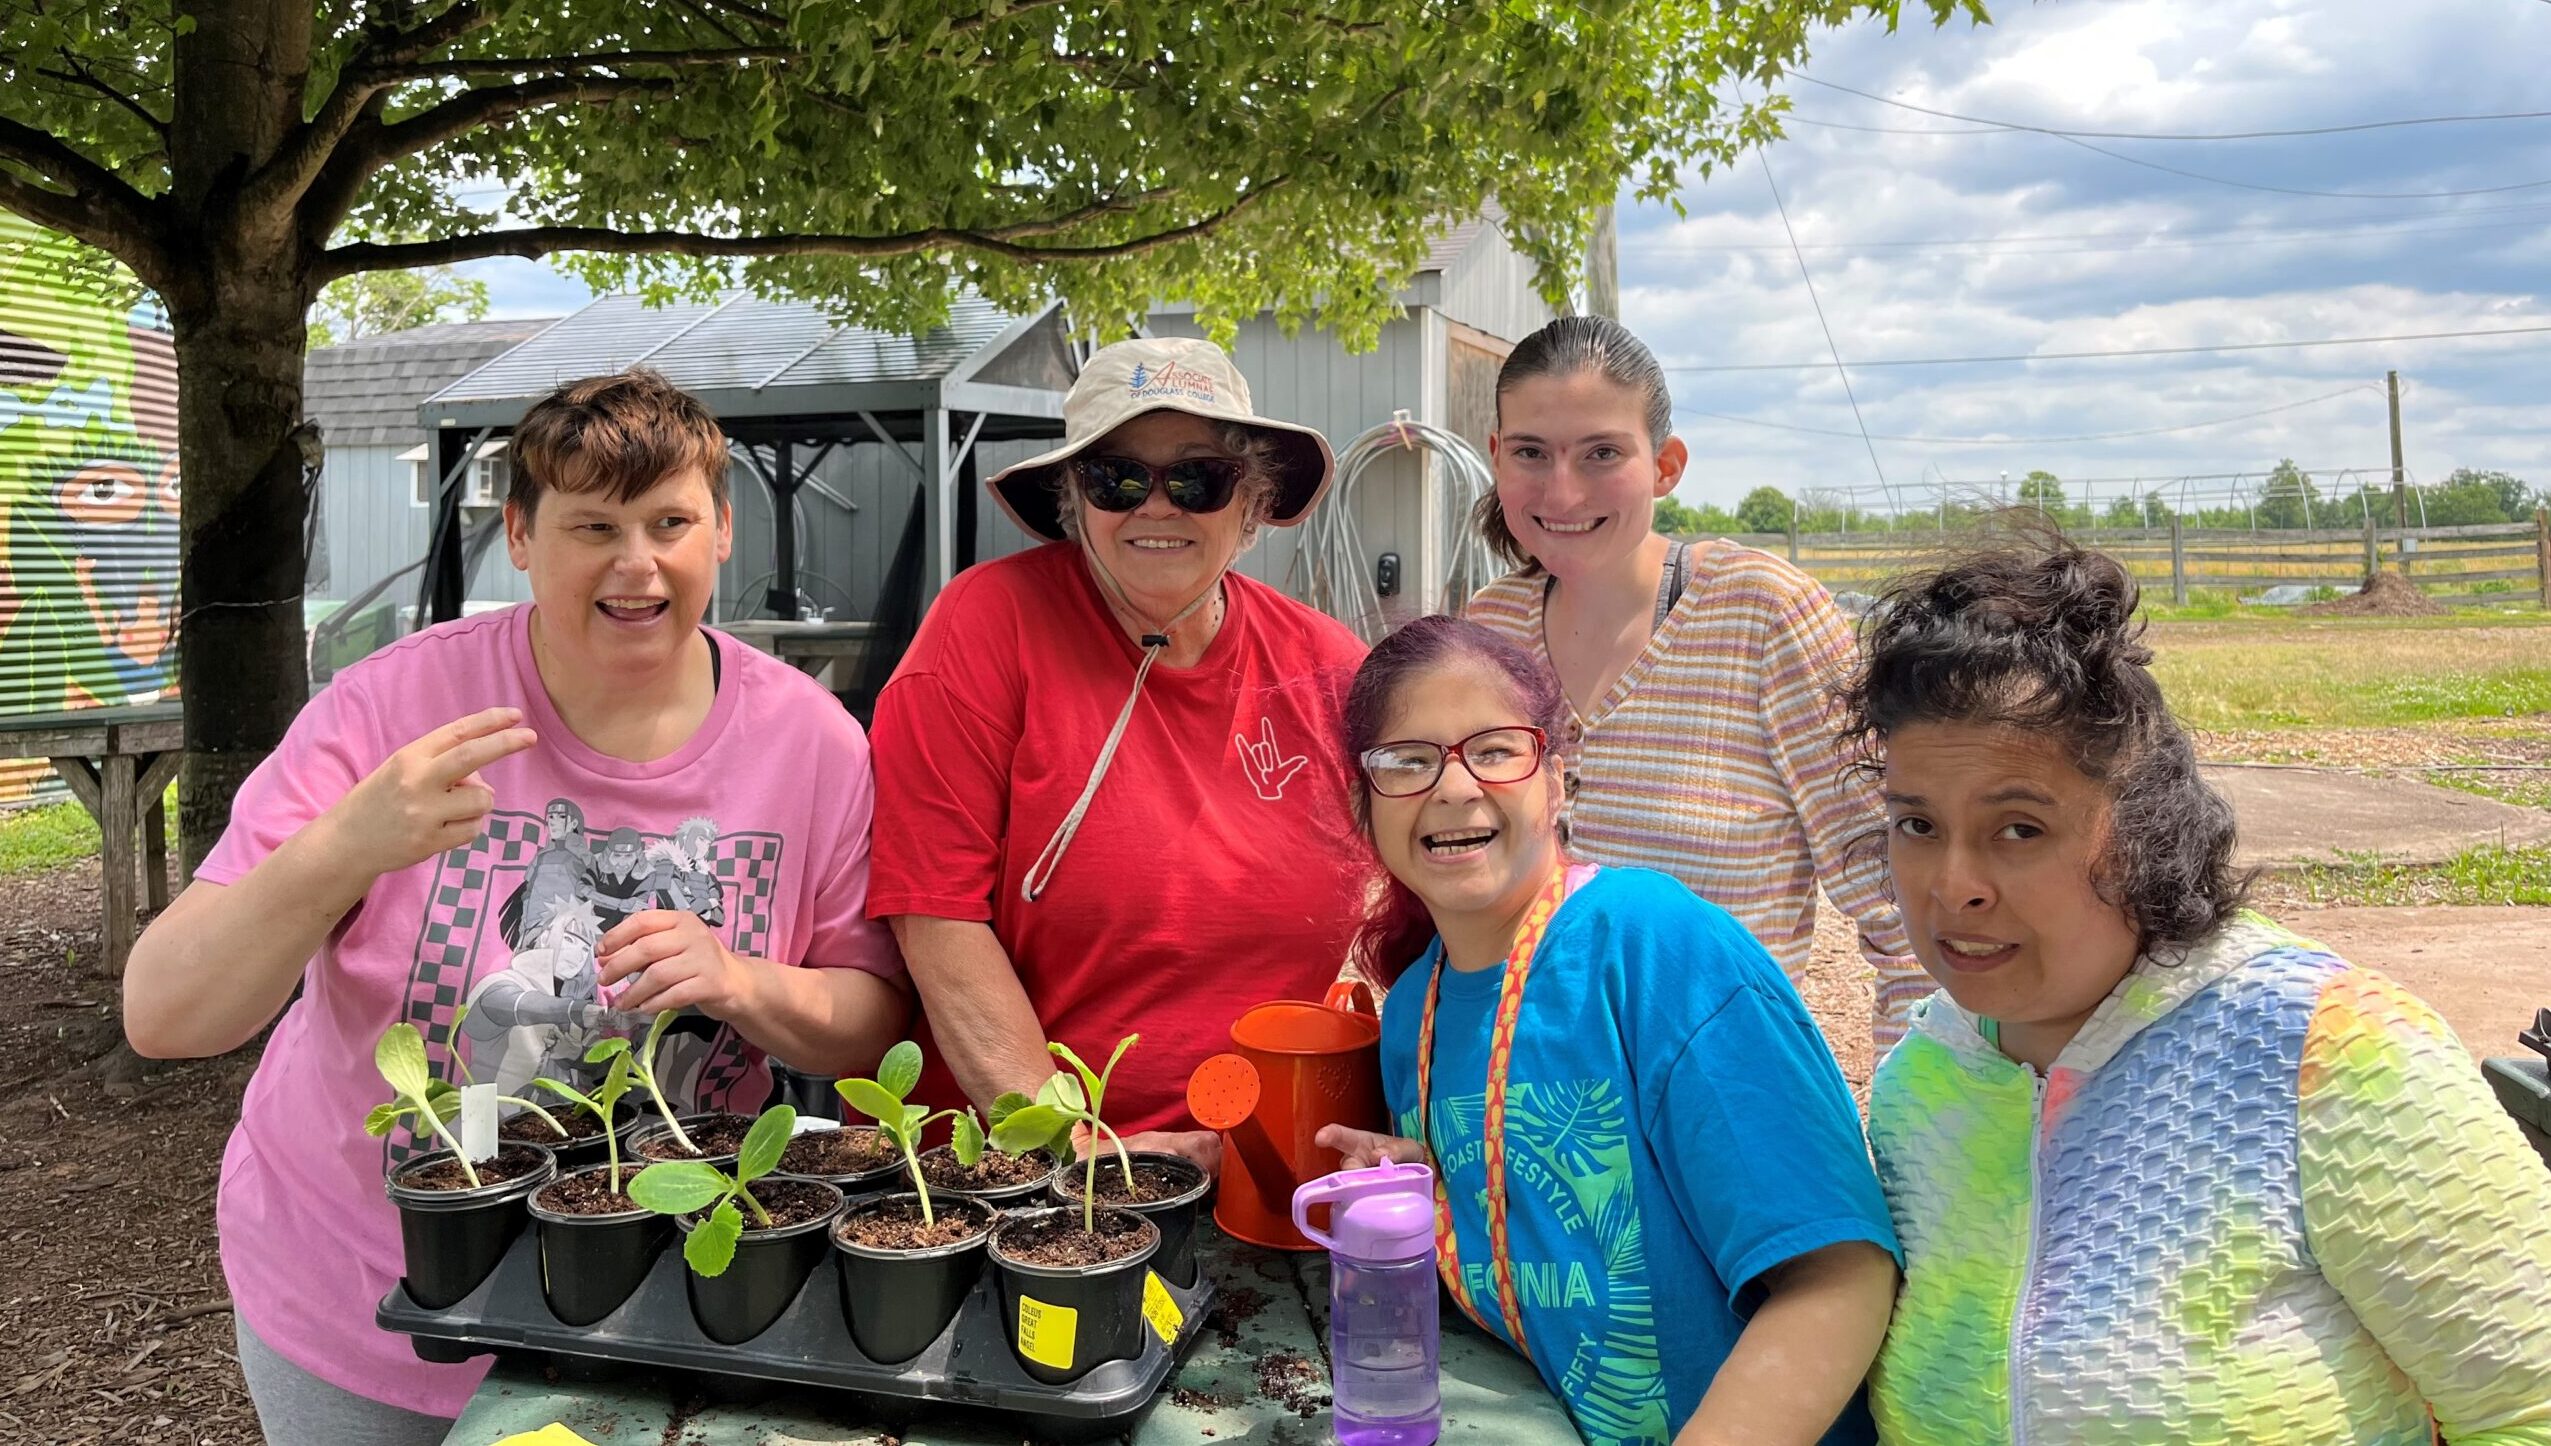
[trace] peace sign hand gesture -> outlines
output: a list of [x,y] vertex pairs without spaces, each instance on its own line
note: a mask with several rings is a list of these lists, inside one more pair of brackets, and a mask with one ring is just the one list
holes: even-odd
[[1286,756],[1277,742],[1271,718],[1261,717],[1260,741],[1253,743],[1244,735],[1235,734],[1235,741],[1240,753],[1243,771],[1261,800],[1281,801],[1285,786],[1308,762],[1307,756],[1298,754]]
[[479,775],[479,769],[532,746],[536,740],[517,708],[490,708],[435,729],[396,752],[340,799],[327,813],[339,861],[369,881],[467,843],[479,833],[495,803],[494,793]]

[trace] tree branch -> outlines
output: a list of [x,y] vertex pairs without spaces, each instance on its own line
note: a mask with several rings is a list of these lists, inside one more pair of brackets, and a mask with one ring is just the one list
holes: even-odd
[[484,126],[495,124],[528,110],[564,103],[590,103],[635,94],[673,90],[679,83],[670,77],[560,77],[515,85],[472,89],[416,115],[378,127],[340,159],[340,164],[353,163],[365,178],[388,162],[420,152]]
[[[247,210],[296,205],[321,174],[343,140],[358,126],[377,96],[394,83],[395,70],[492,22],[478,0],[458,0],[448,10],[412,30],[371,35],[352,54],[328,97],[242,188],[240,203]],[[392,71],[392,79],[379,78],[375,71]]]
[[532,58],[478,57],[405,64],[379,73],[387,82],[398,83],[422,79],[627,68],[650,66],[681,67],[716,65],[755,60],[792,60],[805,58],[803,50],[792,46],[740,46],[686,50],[614,52]]
[[166,292],[170,278],[168,254],[150,217],[115,213],[103,217],[84,199],[48,189],[0,168],[0,208],[105,252],[129,267],[145,285]]
[[67,71],[53,71],[39,68],[37,73],[56,80],[85,87],[103,95],[140,120],[165,142],[168,132],[168,123],[140,104],[138,100],[102,80],[76,57],[65,50],[57,50],[57,55],[71,68]]
[[[1015,260],[1043,263],[1105,260],[1137,255],[1215,232],[1287,184],[1290,178],[1276,177],[1225,208],[1199,220],[1124,241],[1082,246],[1029,247],[1010,238],[1050,233],[1072,223],[1072,217],[1055,217],[978,230],[936,227],[878,236],[786,233],[736,237],[717,237],[677,231],[627,232],[605,227],[551,226],[484,232],[413,243],[358,243],[322,252],[313,269],[314,286],[360,272],[438,266],[502,256],[536,259],[559,251],[682,256],[702,259],[811,256],[886,257],[935,250],[972,250]],[[1080,208],[1073,216],[1082,221],[1133,204],[1121,199]]]
[[[152,202],[119,177],[47,133],[0,116],[0,159],[12,160],[66,187],[69,194],[0,175],[11,183],[4,195],[10,210],[114,252],[140,272],[144,258],[132,253],[131,246],[149,247],[154,265],[158,260]],[[94,238],[114,234],[119,244],[111,246]]]

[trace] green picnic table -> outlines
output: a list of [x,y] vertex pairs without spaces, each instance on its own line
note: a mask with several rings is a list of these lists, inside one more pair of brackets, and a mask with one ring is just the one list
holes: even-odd
[[[1202,1222],[1197,1242],[1202,1265],[1215,1276],[1223,1304],[1205,1325],[1168,1391],[1127,1439],[1141,1446],[1244,1442],[1306,1446],[1330,1440],[1326,1358],[1327,1256],[1269,1251],[1236,1242]],[[858,1398],[784,1389],[700,1403],[700,1382],[554,1379],[535,1362],[500,1361],[445,1439],[447,1446],[486,1446],[558,1422],[599,1446],[677,1441],[692,1446],[1016,1446],[1023,1433],[997,1415],[954,1412],[928,1414],[892,1430],[861,1415]],[[1446,1308],[1441,1363],[1445,1441],[1562,1442],[1577,1439],[1563,1409],[1527,1363]],[[1262,1382],[1262,1367],[1272,1360],[1280,1388],[1272,1396]],[[1229,1309],[1235,1299],[1264,1301],[1254,1315]]]

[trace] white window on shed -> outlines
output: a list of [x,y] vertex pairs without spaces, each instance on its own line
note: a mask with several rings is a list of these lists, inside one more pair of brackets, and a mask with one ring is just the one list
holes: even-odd
[[[464,508],[501,508],[510,487],[510,464],[506,440],[496,439],[482,443],[470,470],[469,484],[462,500]],[[412,507],[432,507],[440,476],[434,471],[430,446],[419,445],[397,455],[407,468]]]

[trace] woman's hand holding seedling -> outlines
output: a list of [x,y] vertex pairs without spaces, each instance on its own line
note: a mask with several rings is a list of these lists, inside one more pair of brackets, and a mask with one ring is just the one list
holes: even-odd
[[961,1165],[971,1168],[980,1160],[985,1143],[984,1133],[971,1110],[948,1109],[932,1114],[925,1105],[905,1103],[922,1074],[923,1056],[917,1044],[908,1040],[897,1043],[883,1056],[875,1079],[852,1078],[836,1081],[835,1091],[854,1109],[876,1121],[878,1129],[899,1146],[917,1194],[925,1226],[936,1223],[928,1184],[919,1164],[917,1142],[932,1122],[943,1117],[955,1120],[951,1149]]
[[631,1180],[628,1193],[640,1206],[660,1214],[678,1216],[707,1212],[694,1224],[684,1245],[684,1258],[699,1275],[716,1278],[730,1266],[745,1223],[737,1201],[750,1210],[756,1224],[767,1227],[772,1221],[766,1209],[751,1194],[748,1186],[777,1169],[795,1129],[796,1113],[792,1107],[779,1104],[758,1117],[740,1145],[733,1176],[703,1162],[661,1162],[647,1167]]
[[685,911],[658,909],[635,913],[606,932],[598,943],[599,983],[607,990],[626,984],[626,988],[611,999],[613,1009],[634,1013],[695,1008],[722,1021],[736,1024],[750,1018],[757,1007],[761,971],[774,967],[733,953],[701,917]]
[[368,887],[373,879],[465,845],[479,834],[496,800],[492,789],[479,777],[479,769],[532,746],[537,740],[517,708],[490,708],[437,728],[394,753],[321,816],[334,855]]

